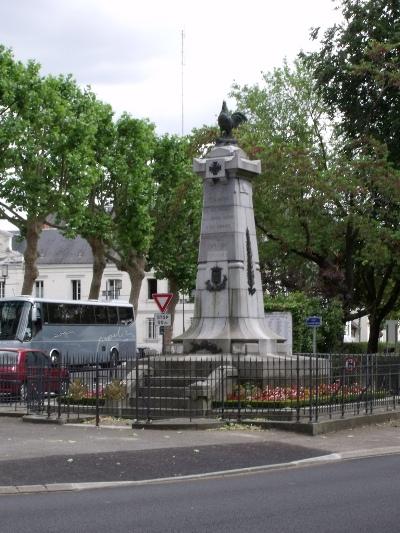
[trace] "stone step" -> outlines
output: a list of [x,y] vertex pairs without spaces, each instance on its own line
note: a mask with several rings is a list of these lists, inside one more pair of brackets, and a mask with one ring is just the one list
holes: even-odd
[[179,409],[183,411],[187,411],[192,407],[194,407],[194,402],[188,397],[168,397],[156,396],[152,397],[141,396],[129,399],[129,404],[131,407],[135,407],[137,402],[138,408],[146,409],[148,405],[151,408],[156,408],[160,411],[163,411],[173,409]]
[[133,418],[144,419],[148,417],[151,419],[179,418],[182,417],[186,418],[193,417],[205,416],[207,414],[201,409],[196,409],[194,408],[190,410],[184,409],[165,408],[161,408],[153,407],[148,410],[144,408],[138,408],[136,411],[135,407],[128,409]]
[[156,384],[152,384],[148,387],[149,386],[138,387],[138,395],[142,397],[148,397],[146,396],[157,397],[184,397],[189,396],[191,389],[190,385],[184,386],[173,386],[161,384],[161,385]]
[[163,359],[155,359],[157,358],[147,361],[145,358],[138,363],[138,369],[150,367],[155,375],[172,375],[170,374],[188,376],[196,378],[199,376],[207,376],[216,368],[221,365],[221,361],[204,361],[204,362],[195,360],[193,361],[170,361]]
[[171,387],[181,388],[189,387],[192,383],[192,385],[198,381],[202,381],[207,378],[199,376],[194,379],[186,376],[180,376],[173,375],[169,376],[150,376],[145,378],[143,384],[141,388],[145,388],[149,386],[162,387]]

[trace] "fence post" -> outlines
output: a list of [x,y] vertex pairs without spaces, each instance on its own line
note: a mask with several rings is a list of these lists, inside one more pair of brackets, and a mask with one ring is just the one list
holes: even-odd
[[100,418],[99,417],[99,361],[98,352],[96,349],[96,369],[95,373],[96,383],[95,389],[96,405],[96,427],[99,427]]
[[309,359],[309,408],[309,421],[312,422],[312,413],[313,397],[312,399],[313,393],[312,374],[312,354],[310,354]]
[[342,360],[342,370],[341,389],[341,417],[344,418],[345,410],[345,379],[346,381],[345,367]]
[[59,381],[58,392],[58,397],[57,414],[57,418],[60,419],[61,417],[61,401],[65,393],[65,398],[68,402],[68,387],[67,382],[65,382],[66,386],[65,387],[65,391],[62,385],[61,372],[59,372],[59,376],[58,377]]
[[365,368],[365,414],[368,414],[368,401],[369,381],[369,355],[367,354],[366,353],[365,358],[366,363]]
[[139,392],[138,388],[139,386],[139,363],[138,358],[136,359],[135,376],[136,381],[135,386],[135,411],[136,421],[140,420],[139,419],[139,410],[138,406]]
[[300,361],[300,357],[299,353],[297,353],[296,362],[296,422],[300,422]]
[[237,394],[238,398],[237,411],[237,421],[240,422],[241,420],[241,411],[240,384],[240,353],[238,353],[237,360]]
[[150,420],[150,355],[148,352],[147,357],[147,400],[146,404],[147,410],[146,409],[147,418],[147,422],[151,421]]
[[223,354],[221,354],[221,416],[223,420],[224,418],[224,405],[225,387],[225,378],[224,363]]
[[316,373],[315,394],[315,421],[318,422],[319,410],[319,353],[317,353],[316,356],[316,367],[315,369]]
[[[50,394],[51,387],[52,383],[53,380],[51,376],[49,376],[49,386],[45,387],[48,389],[47,392],[47,418],[50,418],[51,413]],[[44,391],[43,389],[43,393],[44,395]],[[43,388],[44,390],[44,387]]]

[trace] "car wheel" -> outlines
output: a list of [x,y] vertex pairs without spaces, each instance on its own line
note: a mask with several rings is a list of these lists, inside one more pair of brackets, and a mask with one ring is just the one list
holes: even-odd
[[53,350],[52,352],[51,350],[50,356],[53,366],[58,367],[60,364],[60,358],[61,360],[60,354],[57,350]]

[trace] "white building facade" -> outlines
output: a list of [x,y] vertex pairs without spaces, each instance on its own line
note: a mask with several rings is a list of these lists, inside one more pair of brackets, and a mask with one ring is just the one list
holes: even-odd
[[[55,299],[64,299],[83,300],[88,299],[92,276],[92,253],[88,244],[83,238],[67,239],[54,229],[44,229],[39,241],[37,266],[39,271],[33,291],[34,296]],[[154,350],[159,353],[162,351],[162,337],[154,322],[154,314],[160,311],[152,298],[153,293],[168,293],[168,280],[157,280],[152,272],[148,272],[143,280],[140,292],[136,319],[137,331],[137,347]],[[15,234],[0,229],[0,297],[9,297],[21,295],[24,273],[23,251],[25,246],[24,241],[19,241]],[[114,264],[108,263],[104,272],[99,300],[116,299],[129,302],[131,284],[127,273],[118,270]],[[173,336],[179,335],[190,326],[194,305],[186,299],[180,298],[180,303],[176,306]]]

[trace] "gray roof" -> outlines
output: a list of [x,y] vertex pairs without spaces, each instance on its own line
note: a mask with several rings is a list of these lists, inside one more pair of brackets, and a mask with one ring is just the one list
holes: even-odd
[[[92,264],[93,260],[91,249],[87,241],[80,237],[69,239],[65,237],[56,229],[44,229],[41,234],[38,245],[39,256],[37,262],[38,265],[53,264]],[[13,249],[23,254],[26,247],[26,240],[20,240],[16,234],[12,241],[12,245]]]

